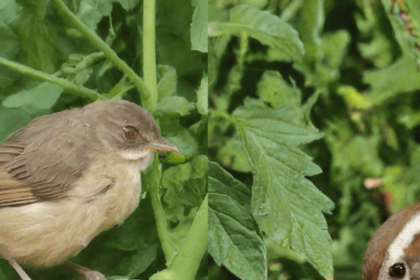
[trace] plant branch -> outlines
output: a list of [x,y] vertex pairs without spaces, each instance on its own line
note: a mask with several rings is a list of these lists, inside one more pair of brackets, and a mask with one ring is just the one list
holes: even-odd
[[142,98],[142,105],[148,109],[149,109],[148,104],[151,97],[151,94],[148,88],[142,79],[122,60],[118,56],[111,47],[108,46],[96,33],[91,30],[76,17],[67,7],[61,0],[53,0],[57,8],[62,15],[67,20],[78,30],[96,47],[104,53],[106,57],[118,67],[133,83],[137,89],[140,93]]
[[156,153],[153,163],[152,170],[150,176],[151,179],[149,189],[150,189],[152,206],[155,217],[159,239],[160,239],[165,258],[168,266],[177,253],[177,250],[171,238],[169,229],[165,213],[161,203],[159,191],[160,182],[159,165],[159,159]]
[[153,280],[175,280],[179,279],[188,280],[194,280],[196,274],[203,256],[207,249],[208,241],[208,194],[207,194],[200,207],[189,230],[184,243],[178,254],[173,261],[169,268],[153,275],[150,279]]
[[0,65],[4,66],[12,70],[32,77],[43,81],[52,83],[57,85],[63,87],[65,91],[79,96],[93,100],[101,99],[105,99],[105,97],[96,92],[85,87],[76,85],[64,79],[56,77],[52,75],[43,72],[18,63],[14,62],[0,56]]
[[144,80],[148,88],[149,88],[151,97],[149,101],[149,110],[151,114],[156,109],[158,97],[157,85],[156,72],[155,37],[155,7],[156,5],[155,0],[148,0],[143,2],[143,66],[143,70]]

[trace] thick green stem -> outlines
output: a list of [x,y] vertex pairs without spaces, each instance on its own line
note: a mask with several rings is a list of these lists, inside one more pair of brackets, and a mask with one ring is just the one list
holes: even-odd
[[66,6],[61,0],[53,0],[57,8],[65,18],[69,22],[78,30],[96,47],[104,53],[106,57],[118,67],[133,83],[136,87],[140,93],[142,98],[142,105],[148,109],[150,105],[151,94],[148,88],[142,79],[122,60],[118,56],[111,47],[108,46],[96,33],[91,30],[78,19]]
[[93,100],[102,99],[106,98],[94,91],[89,89],[82,86],[79,86],[68,81],[64,79],[55,77],[54,76],[37,70],[15,62],[9,60],[4,58],[0,57],[0,65],[4,66],[12,70],[32,77],[43,81],[52,83],[57,85],[63,87],[65,91],[73,94]]
[[143,2],[143,66],[143,70],[144,80],[146,84],[150,91],[151,96],[149,102],[149,110],[151,114],[156,109],[158,97],[157,86],[156,72],[155,37],[155,7],[156,5],[155,0],[148,0]]
[[183,245],[178,254],[173,261],[169,268],[173,272],[177,279],[193,280],[198,270],[202,258],[207,249],[208,241],[208,194],[207,194],[200,207],[196,215]]
[[157,153],[154,159],[150,178],[151,178],[149,189],[150,190],[151,200],[156,222],[159,237],[165,257],[167,264],[169,264],[176,254],[177,250],[174,244],[170,235],[170,231],[164,210],[161,203],[159,191],[160,180],[159,167],[159,161]]
[[208,241],[208,195],[206,195],[196,215],[183,245],[178,254],[173,261],[169,268],[154,275],[149,279],[153,280],[176,280],[180,279],[187,280],[194,280],[203,256],[207,249]]

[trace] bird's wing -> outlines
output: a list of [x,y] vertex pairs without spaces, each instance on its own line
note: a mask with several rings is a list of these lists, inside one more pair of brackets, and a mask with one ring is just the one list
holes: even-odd
[[56,114],[41,117],[32,122],[26,127],[0,145],[0,207],[25,205],[40,201],[59,199],[66,196],[67,191],[72,188],[77,180],[82,176],[82,172],[89,166],[88,149],[94,143],[89,143],[89,125],[85,126],[70,117],[67,110]]

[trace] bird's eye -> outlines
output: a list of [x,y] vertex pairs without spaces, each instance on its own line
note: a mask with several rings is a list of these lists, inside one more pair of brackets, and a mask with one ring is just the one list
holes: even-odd
[[390,276],[398,279],[399,278],[403,278],[406,272],[405,267],[403,263],[396,263],[392,265],[389,270],[389,274]]
[[125,137],[128,140],[134,140],[138,137],[138,133],[136,129],[135,128],[131,126],[128,126],[123,128]]

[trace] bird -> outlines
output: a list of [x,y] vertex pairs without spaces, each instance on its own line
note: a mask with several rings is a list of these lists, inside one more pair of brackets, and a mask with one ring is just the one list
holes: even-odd
[[138,205],[141,192],[140,172],[146,168],[153,157],[154,152],[180,152],[177,146],[161,136],[152,115],[139,105],[125,100],[102,100],[81,107],[41,116],[7,138],[0,146],[0,258],[6,259],[15,270],[22,280],[31,280],[22,267],[47,268],[60,265],[73,269],[87,280],[101,280],[106,278],[102,273],[81,266],[68,260],[87,246],[92,239],[100,233],[114,226],[122,224]]
[[363,260],[362,279],[365,280],[420,280],[420,203],[416,203],[401,210],[389,218],[376,232],[373,236],[370,241]]

